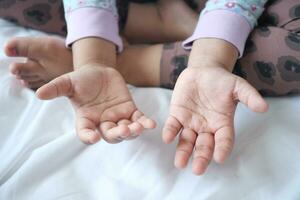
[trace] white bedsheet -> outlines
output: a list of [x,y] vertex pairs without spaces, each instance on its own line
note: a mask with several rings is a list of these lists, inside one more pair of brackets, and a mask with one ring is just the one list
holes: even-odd
[[[158,120],[158,128],[134,140],[116,145],[112,145],[101,142],[95,145],[87,146],[79,142],[75,134],[74,125],[74,114],[71,107],[65,98],[61,98],[51,101],[41,101],[37,99],[32,91],[24,88],[8,73],[8,63],[1,50],[0,57],[0,200],[48,200],[52,199],[89,200],[130,200],[151,199],[155,200],[166,199],[170,200],[193,199],[197,200],[204,199],[217,200],[264,199],[281,200],[300,199],[300,125],[299,121],[300,103],[300,96],[279,99],[269,98],[270,109],[267,114],[254,114],[239,104],[236,114],[236,143],[233,153],[224,165],[218,165],[212,162],[206,174],[200,177],[192,174],[190,165],[186,170],[179,171],[173,167],[173,160],[175,144],[169,145],[163,144],[161,138],[161,128],[168,111],[168,103],[172,92],[161,89],[153,89],[131,88],[134,98],[141,109],[146,113]],[[40,33],[13,26],[5,21],[0,21],[0,47],[7,38],[19,35],[34,35]]]

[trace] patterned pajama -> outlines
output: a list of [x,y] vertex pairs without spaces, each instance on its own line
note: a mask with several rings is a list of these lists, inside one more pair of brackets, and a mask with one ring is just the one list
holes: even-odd
[[259,90],[262,94],[271,96],[291,94],[300,92],[300,0],[278,0],[269,6],[259,22],[260,24],[251,34],[246,45],[244,57],[238,61],[235,70],[236,73],[247,80],[252,85]]
[[[64,36],[66,36],[67,32],[65,17],[64,6],[62,0],[28,0],[24,1],[20,0],[0,0],[0,17],[7,20],[21,25],[25,27],[31,28],[43,31],[48,33],[52,33]],[[128,5],[128,1],[124,0],[118,0],[117,4],[119,11],[125,14],[123,18],[120,18],[120,25],[124,26],[126,18],[124,17],[128,14],[123,12],[128,9],[124,9],[125,5]]]
[[15,23],[22,25],[22,26],[40,30],[45,32],[58,34],[64,36],[66,35],[67,31],[65,20],[64,11],[63,5],[61,0],[28,0],[24,1],[16,0],[0,0],[0,18],[3,18]]

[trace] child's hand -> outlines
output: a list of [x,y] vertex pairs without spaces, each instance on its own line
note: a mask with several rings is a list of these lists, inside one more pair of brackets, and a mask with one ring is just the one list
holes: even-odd
[[234,114],[238,101],[240,101],[252,110],[256,112],[265,112],[267,109],[267,104],[255,89],[243,79],[233,74],[225,69],[218,63],[212,63],[208,64],[204,64],[198,68],[192,67],[185,69],[178,78],[172,97],[169,116],[165,124],[163,131],[163,139],[165,143],[171,143],[179,133],[179,141],[176,152],[175,159],[175,166],[179,168],[184,168],[187,163],[193,152],[193,172],[198,175],[204,173],[212,158],[219,163],[223,163],[232,150],[234,141]]
[[71,101],[76,113],[76,129],[80,139],[86,143],[96,143],[100,138],[100,134],[107,142],[116,143],[126,139],[136,138],[144,129],[153,129],[155,126],[155,122],[147,117],[141,112],[137,108],[132,99],[125,82],[120,74],[115,69],[103,66],[98,66],[95,64],[93,65],[83,66],[79,69],[59,77],[38,89],[37,94],[41,99],[52,99],[61,96],[67,96]]
[[80,139],[86,143],[96,143],[100,138],[100,134],[107,142],[116,143],[126,139],[131,139],[136,137],[145,129],[153,129],[155,126],[155,122],[147,117],[141,112],[137,108],[134,103],[126,84],[121,75],[114,68],[116,61],[116,48],[114,44],[104,39],[93,37],[89,37],[78,40],[72,44],[73,63],[75,71],[66,74],[55,79],[37,90],[37,95],[42,99],[52,99],[61,96],[67,96],[75,108],[76,116],[76,129]]

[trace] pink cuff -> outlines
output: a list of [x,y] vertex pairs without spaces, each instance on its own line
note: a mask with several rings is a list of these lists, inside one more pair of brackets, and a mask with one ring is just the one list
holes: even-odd
[[97,8],[89,7],[85,7],[83,8],[77,9],[66,14],[66,17],[68,33],[66,41],[66,45],[69,46],[76,41],[83,38],[90,37],[98,37],[109,41],[117,45],[119,53],[123,50],[123,44],[119,34],[118,19],[109,11]]
[[251,31],[251,27],[246,19],[240,15],[230,11],[222,10],[215,10],[206,13],[202,15],[199,19],[197,26],[192,36],[187,39],[183,42],[183,47],[186,49],[191,49],[193,41],[202,38],[216,38],[224,40],[231,43],[238,49],[240,58],[243,54],[244,50],[246,41]]

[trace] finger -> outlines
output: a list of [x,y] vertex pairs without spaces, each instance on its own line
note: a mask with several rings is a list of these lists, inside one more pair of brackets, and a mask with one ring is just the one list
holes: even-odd
[[125,119],[118,121],[118,125],[122,124],[127,125],[130,130],[130,134],[131,133],[127,138],[123,138],[127,140],[128,139],[132,139],[137,137],[144,129],[144,128],[140,123],[136,122],[132,122],[129,120]]
[[133,121],[137,121],[140,117],[144,116],[144,115],[141,111],[137,110],[132,114],[131,120]]
[[118,143],[122,141],[124,139],[128,137],[130,137],[130,130],[127,125],[123,124],[120,124],[118,125],[112,122],[103,122],[100,126],[101,133],[104,140],[110,143]]
[[181,123],[174,117],[173,116],[169,116],[166,121],[164,126],[162,135],[163,137],[163,141],[168,144],[169,143],[173,141],[180,131],[182,127]]
[[154,129],[156,126],[156,122],[153,120],[145,116],[140,117],[137,121],[146,129]]
[[239,101],[240,101],[254,112],[266,112],[268,109],[268,105],[261,95],[259,94],[257,90],[253,87],[245,80],[241,78],[239,78],[236,85],[235,90],[235,94],[236,94]]
[[144,129],[144,127],[138,122],[132,122],[132,123],[128,125],[128,129],[129,128],[131,133],[129,137],[134,137],[140,135]]
[[[107,131],[117,126],[117,124],[113,122],[107,121],[108,122],[103,122],[101,123],[99,129],[100,127],[100,131],[102,135],[107,134]],[[105,137],[104,138],[105,140]]]
[[209,133],[199,133],[196,141],[195,148],[193,156],[193,172],[198,175],[200,175],[204,173],[212,158],[214,149],[214,139],[213,134]]
[[228,156],[229,156],[232,151],[234,143],[234,130],[233,125],[230,127],[224,127],[220,129],[216,132],[214,136],[215,140],[214,159],[217,163],[223,163]]
[[127,119],[122,119],[124,120],[121,120],[117,123],[118,125],[123,124],[128,125],[132,123],[131,121]]
[[95,123],[91,120],[83,116],[76,114],[76,131],[81,141],[82,141],[87,144],[93,144],[100,140],[100,135],[97,131]]
[[72,86],[72,84],[69,75],[65,74],[57,78],[42,86],[42,87],[37,90],[36,94],[40,99],[47,100],[55,98],[62,96],[71,96],[73,91]]
[[135,111],[131,118],[132,121],[137,121],[146,129],[152,129],[156,127],[156,122],[153,120],[147,117],[141,112],[137,110],[138,111]]
[[174,163],[177,168],[181,169],[185,167],[186,167],[187,164],[189,159],[192,154],[195,143],[197,136],[197,134],[193,131],[190,129],[183,129],[183,130],[180,135],[178,144],[176,150],[175,160]]

